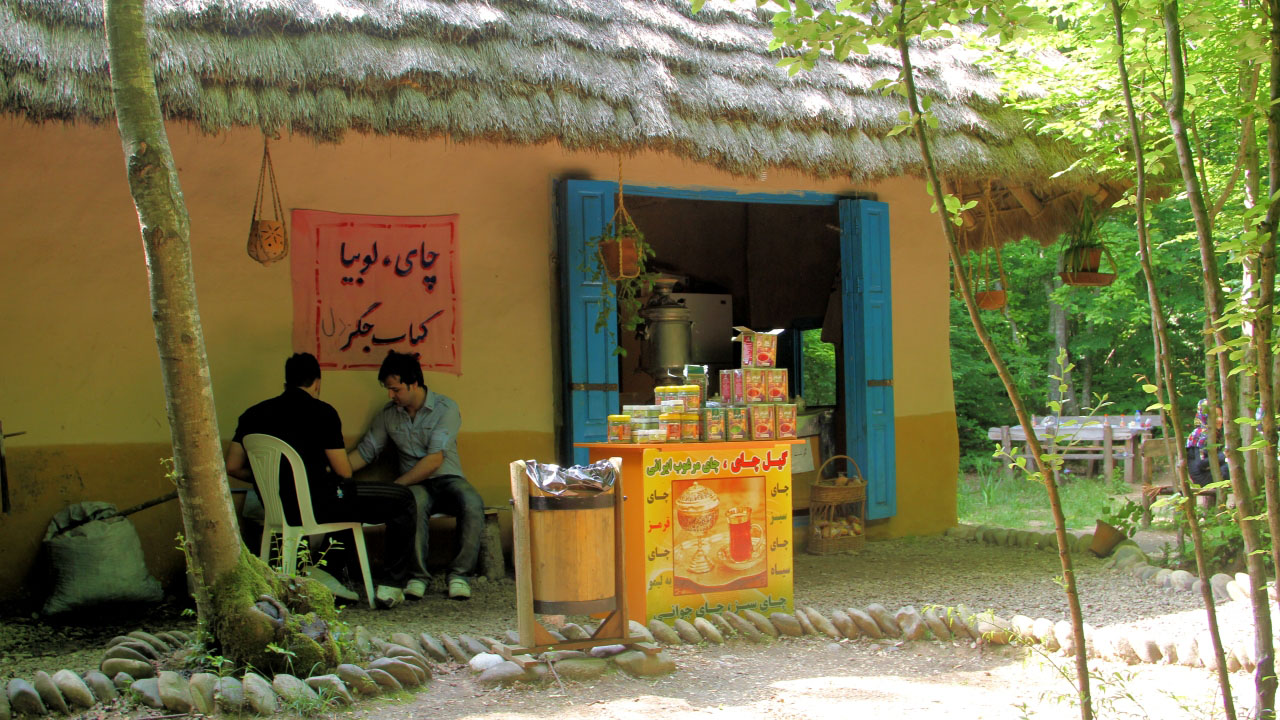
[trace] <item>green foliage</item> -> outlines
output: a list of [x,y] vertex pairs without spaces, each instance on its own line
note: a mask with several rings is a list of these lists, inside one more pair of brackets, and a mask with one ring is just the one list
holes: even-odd
[[[1243,571],[1244,567],[1243,559],[1244,545],[1242,534],[1239,526],[1236,522],[1230,509],[1219,506],[1208,512],[1203,514],[1201,528],[1202,541],[1207,563],[1211,568],[1234,572]],[[1186,567],[1195,567],[1194,556],[1182,559]],[[1190,554],[1189,549],[1183,555]]]
[[[1117,281],[1105,288],[1063,287],[1057,277],[1056,262],[1067,241],[1044,247],[1029,239],[1003,247],[1004,270],[1009,279],[1008,304],[1003,312],[984,312],[982,317],[1032,414],[1049,414],[1049,387],[1043,380],[1056,342],[1050,326],[1050,301],[1065,307],[1068,316],[1069,352],[1078,367],[1069,379],[1078,393],[1084,394],[1084,366],[1088,366],[1091,393],[1108,395],[1113,404],[1110,414],[1133,414],[1146,409],[1154,400],[1142,390],[1139,376],[1151,376],[1155,363],[1146,288],[1137,259],[1137,236],[1131,220],[1115,214],[1098,227],[1098,237],[1113,249],[1118,268]],[[1171,201],[1153,211],[1152,239],[1166,250],[1153,258],[1155,275],[1166,291],[1161,294],[1168,321],[1176,384],[1190,404],[1203,395],[1203,351],[1201,329],[1205,312],[1197,267],[1185,261],[1196,251],[1178,223],[1186,204]],[[988,454],[987,428],[1017,423],[999,382],[959,299],[951,300],[951,340],[952,370],[961,453]]]
[[834,344],[821,342],[821,329],[802,330],[801,338],[803,361],[803,396],[808,407],[836,405],[836,358]]
[[[1200,524],[1202,544],[1207,565],[1212,572],[1225,572],[1231,574],[1245,571],[1244,557],[1245,549],[1241,529],[1235,517],[1235,510],[1222,504],[1204,508],[1197,500],[1196,514]],[[1179,567],[1193,571],[1196,567],[1194,548],[1185,541],[1176,551],[1176,562]],[[1174,520],[1177,525],[1185,528],[1186,522],[1184,512],[1176,504],[1185,501],[1182,497],[1168,503],[1157,503],[1156,507],[1174,505]],[[1267,526],[1261,525],[1263,551],[1270,553],[1271,542]]]
[[302,717],[317,717],[323,715],[329,710],[329,706],[336,700],[326,688],[319,688],[314,697],[300,695],[291,699],[280,697],[281,711],[287,715],[294,715]]
[[[627,331],[634,331],[642,322],[639,314],[642,298],[650,294],[659,275],[647,270],[649,260],[655,256],[655,252],[641,231],[627,216],[619,217],[615,215],[614,221],[607,224],[600,235],[590,238],[586,245],[588,255],[584,266],[579,269],[585,272],[591,282],[599,283],[601,287],[601,299],[594,327],[595,332],[604,331],[612,339],[614,334],[613,313],[616,308],[618,326]],[[615,279],[609,277],[600,254],[601,243],[609,241],[620,241],[625,238],[633,239],[637,249],[639,273],[636,277],[622,277]],[[625,355],[626,351],[615,342],[615,354]]]
[[1117,500],[1110,503],[1107,510],[1098,518],[1119,530],[1127,537],[1132,538],[1139,526],[1143,510],[1141,505],[1128,498],[1121,500]]

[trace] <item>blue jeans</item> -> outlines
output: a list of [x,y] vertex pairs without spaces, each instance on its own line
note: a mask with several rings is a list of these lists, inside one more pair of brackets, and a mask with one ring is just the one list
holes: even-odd
[[431,477],[419,484],[410,486],[418,513],[417,541],[414,545],[416,565],[426,568],[429,534],[429,519],[433,511],[453,515],[457,520],[458,552],[450,564],[448,572],[450,579],[471,574],[478,560],[484,521],[484,509],[482,497],[465,478],[453,475]]

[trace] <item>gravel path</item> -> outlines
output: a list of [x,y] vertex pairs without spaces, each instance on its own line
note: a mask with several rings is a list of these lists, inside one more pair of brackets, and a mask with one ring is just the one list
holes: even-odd
[[[972,613],[990,609],[1006,619],[1015,614],[1069,621],[1068,601],[1059,583],[1062,574],[1057,552],[1018,547],[996,546],[948,537],[933,536],[870,542],[858,554],[823,556],[800,554],[795,557],[795,600],[824,612],[879,603],[892,612],[903,606],[966,606]],[[1127,573],[1104,568],[1104,561],[1086,553],[1072,554],[1085,622],[1097,629],[1116,627],[1146,628],[1177,636],[1204,632],[1205,614],[1199,593],[1158,588]],[[386,612],[351,606],[343,613],[346,620],[382,636],[398,631],[495,635],[514,626],[514,584],[509,581],[476,586],[475,598],[464,603],[450,601],[437,594]],[[1219,621],[1226,639],[1248,640],[1252,625],[1247,603],[1219,603]]]

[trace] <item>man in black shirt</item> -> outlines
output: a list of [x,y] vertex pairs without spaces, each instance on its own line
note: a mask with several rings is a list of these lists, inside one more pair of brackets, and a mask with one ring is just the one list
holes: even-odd
[[[339,415],[333,407],[319,399],[321,381],[318,360],[308,352],[292,355],[285,363],[285,389],[282,394],[254,405],[241,415],[226,457],[227,473],[232,476],[251,483],[253,476],[242,441],[247,434],[261,433],[274,436],[289,444],[298,454],[305,466],[314,517],[319,523],[353,521],[387,525],[385,572],[389,581],[401,586],[409,577],[425,577],[425,570],[411,570],[411,553],[416,525],[416,508],[411,491],[406,487],[387,483],[358,483],[351,480],[352,470],[345,450]],[[286,459],[281,457],[279,492],[286,521],[291,525],[300,524],[301,518],[292,471]]]

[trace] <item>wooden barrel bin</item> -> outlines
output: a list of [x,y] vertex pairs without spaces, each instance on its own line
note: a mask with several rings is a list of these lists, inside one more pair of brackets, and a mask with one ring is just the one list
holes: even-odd
[[532,560],[533,610],[539,614],[576,615],[609,612],[616,608],[614,540],[615,530],[614,488],[596,495],[554,496],[543,492],[531,484],[529,490],[530,553]]

